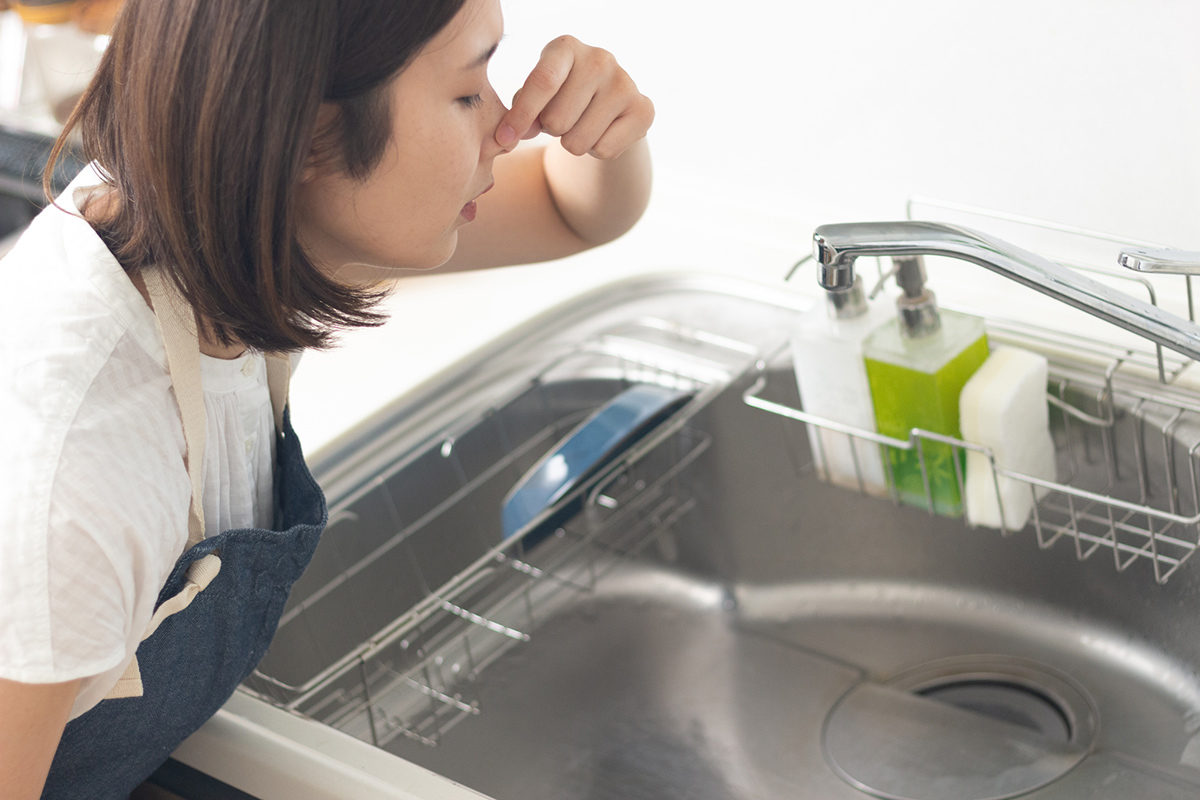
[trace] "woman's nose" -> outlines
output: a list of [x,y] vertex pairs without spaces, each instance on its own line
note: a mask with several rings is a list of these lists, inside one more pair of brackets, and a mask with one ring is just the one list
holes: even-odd
[[512,151],[516,146],[518,142],[514,142],[506,146],[499,143],[496,135],[502,121],[509,110],[508,106],[502,101],[493,89],[489,98],[485,143],[484,148],[485,155],[493,157]]

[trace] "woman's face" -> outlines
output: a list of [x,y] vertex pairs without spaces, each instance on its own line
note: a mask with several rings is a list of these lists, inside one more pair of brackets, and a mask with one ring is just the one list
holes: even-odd
[[474,218],[474,200],[492,185],[492,160],[506,150],[497,144],[494,133],[506,109],[487,80],[487,64],[504,30],[499,0],[468,0],[454,18],[387,87],[391,104],[391,137],[382,159],[364,182],[336,170],[307,170],[299,191],[300,240],[309,256],[331,275],[349,283],[386,277],[379,268],[433,268],[447,261],[456,249],[458,229]]

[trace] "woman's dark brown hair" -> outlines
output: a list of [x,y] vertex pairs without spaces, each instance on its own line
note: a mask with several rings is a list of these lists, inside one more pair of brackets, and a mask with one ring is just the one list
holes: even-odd
[[[392,133],[386,84],[454,16],[466,0],[126,0],[97,73],[67,123],[46,171],[74,129],[80,132],[84,156],[98,164],[116,199],[90,220],[127,272],[165,267],[217,340],[271,352],[327,346],[337,329],[380,324],[384,317],[371,309],[381,295],[374,290],[340,284],[321,272],[298,243],[294,191],[318,141],[319,161],[362,180],[380,161]],[[335,102],[340,112],[328,130],[316,130],[321,101]]]

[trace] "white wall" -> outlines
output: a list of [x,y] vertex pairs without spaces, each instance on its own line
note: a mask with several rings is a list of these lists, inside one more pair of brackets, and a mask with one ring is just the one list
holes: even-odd
[[[585,288],[631,273],[677,267],[735,274],[778,284],[792,263],[811,250],[811,232],[818,223],[904,217],[907,198],[922,194],[1037,217],[1200,251],[1200,0],[692,0],[504,0],[507,36],[492,66],[492,78],[505,98],[520,85],[545,42],[564,32],[614,51],[658,108],[651,139],[656,165],[655,195],[647,215],[631,234],[611,245],[557,264],[406,280],[390,301],[394,320],[382,329],[347,334],[343,350],[307,356],[293,388],[297,424],[310,446],[319,446],[356,420],[535,311]],[[1091,320],[975,267],[931,263],[931,281],[943,303],[990,314],[1049,320],[1081,331]],[[1159,297],[1175,312],[1184,311],[1183,291],[1175,281]],[[998,225],[975,225],[1039,251],[1045,249]],[[817,295],[811,271],[790,284],[799,293]],[[1073,256],[1073,241],[1053,242],[1057,256]],[[1091,260],[1111,265],[1116,247]]]
[[660,200],[683,206],[731,203],[757,214],[829,221],[899,216],[909,195],[919,194],[983,205],[1200,250],[1200,3],[1193,0],[816,0],[505,0],[508,36],[493,74],[499,83],[514,87],[544,41],[564,31],[614,51],[658,107],[653,133]]

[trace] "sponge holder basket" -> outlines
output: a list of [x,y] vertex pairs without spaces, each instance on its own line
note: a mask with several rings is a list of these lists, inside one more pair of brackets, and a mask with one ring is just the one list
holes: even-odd
[[[1002,467],[989,449],[961,439],[915,428],[905,441],[822,418],[769,398],[773,358],[760,362],[758,377],[742,396],[750,406],[857,441],[914,452],[923,477],[926,509],[935,514],[925,449],[935,443],[951,447],[958,494],[965,496],[965,473],[962,455],[969,450],[982,454],[992,470],[1004,537],[1018,533],[1004,526],[1003,499],[998,480],[1001,476],[1024,484],[1034,498],[1031,527],[1041,548],[1046,549],[1065,539],[1071,542],[1080,561],[1104,550],[1111,553],[1117,570],[1123,572],[1138,561],[1150,561],[1156,582],[1164,584],[1200,545],[1200,400],[1148,389],[1144,380],[1138,378],[1139,353],[1128,351],[1115,353],[1099,374],[1084,374],[1075,367],[1051,361],[1048,401],[1061,482],[1042,479]],[[1030,346],[1032,332],[988,330],[990,341]],[[882,458],[892,502],[901,503],[888,457]],[[867,492],[862,467],[854,463],[860,491]]]
[[[1064,540],[1071,542],[1081,561],[1101,551],[1109,552],[1119,573],[1142,561],[1150,562],[1156,582],[1163,584],[1200,546],[1200,392],[1190,386],[1192,362],[1148,341],[1142,346],[1123,347],[1024,323],[988,318],[987,327],[990,344],[1008,344],[1045,353],[1050,365],[1047,397],[1060,481],[1047,480],[1004,468],[987,447],[937,433],[914,428],[906,441],[825,419],[770,398],[770,375],[784,349],[758,363],[758,378],[742,395],[747,405],[847,438],[859,491],[867,492],[862,467],[857,460],[858,442],[915,453],[924,485],[926,510],[935,514],[925,449],[932,444],[950,446],[959,496],[965,497],[964,453],[979,452],[991,467],[1002,535],[1009,536],[999,478],[1007,478],[1025,485],[1033,498],[1031,527],[1040,548],[1047,549]],[[973,217],[1094,244],[1155,245],[1092,231],[926,198],[913,198],[908,207],[910,220],[915,206],[953,216]],[[1155,285],[1142,277],[1060,258],[1062,264],[1144,287],[1152,304],[1157,304]],[[894,503],[901,502],[887,454],[882,458],[888,490]],[[1190,278],[1180,278],[1186,285],[1189,319],[1195,319]],[[811,438],[820,446],[822,435]]]

